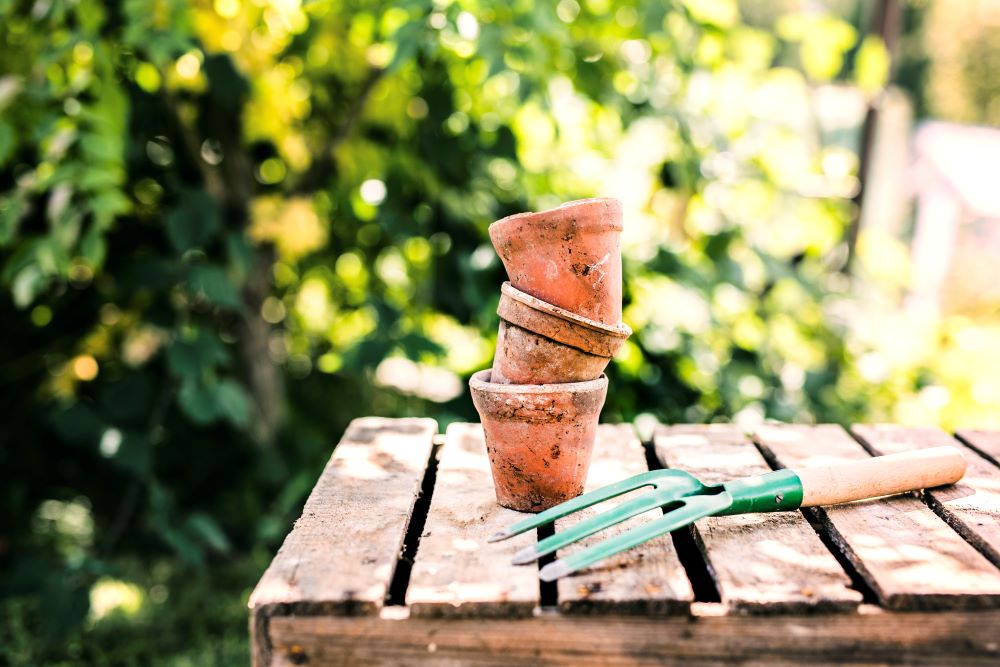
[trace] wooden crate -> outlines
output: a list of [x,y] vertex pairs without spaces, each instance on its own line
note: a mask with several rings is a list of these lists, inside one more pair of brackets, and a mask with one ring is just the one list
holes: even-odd
[[[523,516],[496,505],[480,425],[453,424],[442,439],[433,420],[364,418],[352,422],[307,502],[302,514],[250,599],[254,665],[438,665],[779,664],[1000,664],[1000,433],[961,430],[954,438],[939,430],[857,425],[850,433],[837,426],[766,426],[749,436],[729,425],[659,427],[652,442],[642,444],[628,425],[600,427],[589,483],[593,488],[658,465],[682,468],[710,483],[784,467],[843,461],[946,443],[961,447],[970,465],[963,483],[923,493],[800,512],[708,518],[693,527],[648,543],[584,573],[541,585],[536,566],[510,566],[512,554],[536,538],[532,533],[493,545],[484,539]],[[558,521],[556,530],[580,518]]]

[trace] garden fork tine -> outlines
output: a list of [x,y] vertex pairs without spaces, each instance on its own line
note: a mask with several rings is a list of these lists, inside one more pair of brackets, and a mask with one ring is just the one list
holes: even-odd
[[508,528],[491,536],[487,541],[492,542],[501,541],[549,523],[590,506],[645,487],[660,489],[666,486],[675,487],[682,485],[693,492],[702,488],[701,483],[688,473],[676,470],[655,470],[636,475],[574,498],[512,525]]
[[953,483],[962,478],[966,465],[959,449],[947,446],[871,458],[835,466],[818,466],[798,470],[784,469],[708,487],[689,474],[671,469],[642,473],[549,509],[494,535],[492,542],[524,532],[595,504],[644,487],[654,487],[653,491],[621,503],[611,510],[583,520],[577,524],[520,551],[514,558],[514,564],[524,564],[569,545],[599,531],[657,507],[667,508],[663,516],[541,567],[539,575],[543,581],[552,581],[654,538],[690,524],[704,517],[757,512],[766,512],[849,502]]
[[689,525],[698,519],[713,515],[729,506],[729,501],[720,495],[712,496],[691,496],[677,502],[677,507],[665,513],[662,517],[639,526],[612,538],[604,540],[594,545],[548,564],[541,568],[538,577],[544,581],[551,581],[594,564],[609,557],[679,528]]
[[661,507],[666,507],[681,500],[683,496],[673,489],[658,489],[621,503],[614,508],[581,521],[567,528],[524,548],[515,555],[512,561],[514,565],[526,564],[611,526],[648,511]]

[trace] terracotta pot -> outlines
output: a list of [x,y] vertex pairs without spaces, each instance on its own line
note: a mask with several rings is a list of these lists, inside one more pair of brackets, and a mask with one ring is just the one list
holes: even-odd
[[551,210],[513,215],[494,222],[489,228],[491,240],[504,265],[513,286],[544,301],[590,319],[613,325],[621,321],[622,293],[622,272],[620,246],[620,236],[622,229],[622,209],[619,201],[610,197],[573,201]]
[[626,324],[611,326],[575,314],[545,302],[515,288],[509,282],[502,285],[500,304],[497,311],[501,318],[493,369],[492,381],[498,383],[529,384],[564,383],[592,380],[600,376],[611,359],[632,332]]
[[498,502],[502,506],[521,511],[538,512],[577,496],[582,492],[589,467],[599,415],[605,400],[608,384],[606,376],[580,383],[527,385],[499,384],[490,381],[491,370],[475,373],[470,382],[473,401],[481,419]]

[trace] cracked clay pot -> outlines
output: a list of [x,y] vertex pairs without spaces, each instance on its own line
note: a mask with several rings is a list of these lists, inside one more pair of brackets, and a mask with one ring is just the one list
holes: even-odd
[[544,301],[587,318],[611,325],[618,325],[621,319],[622,275],[620,235],[623,228],[621,202],[612,198],[596,198],[573,201],[547,211],[522,213],[506,217],[490,225],[489,233],[494,246],[503,263],[513,286]]
[[587,382],[531,385],[500,384],[491,382],[491,370],[484,370],[473,375],[470,384],[473,401],[481,419],[498,502],[502,506],[525,512],[538,512],[582,494],[589,466],[600,412],[605,400],[608,384],[606,375]]
[[598,378],[632,332],[626,324],[613,326],[585,318],[536,298],[515,288],[507,281],[502,286],[500,303],[497,311],[501,318],[491,382],[505,384],[536,384],[581,382]]

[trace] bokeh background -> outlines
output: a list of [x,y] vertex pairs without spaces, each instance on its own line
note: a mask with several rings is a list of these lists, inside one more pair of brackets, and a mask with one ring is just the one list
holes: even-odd
[[619,197],[625,205],[625,319],[636,332],[612,367],[605,421],[809,421],[1000,426],[1000,138],[1000,16],[998,0],[704,0],[414,1],[395,3],[276,0],[0,0],[0,639],[0,665],[246,665],[246,600],[351,417],[425,415],[447,422],[476,419],[464,383],[491,362],[502,268],[485,234],[490,221],[594,194]]

